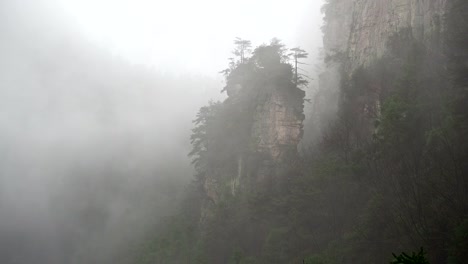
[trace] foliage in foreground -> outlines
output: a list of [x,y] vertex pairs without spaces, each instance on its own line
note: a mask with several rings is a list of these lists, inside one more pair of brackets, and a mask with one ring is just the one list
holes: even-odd
[[425,253],[422,247],[418,253],[413,252],[411,253],[413,254],[409,255],[404,252],[403,252],[399,255],[392,253],[394,260],[389,264],[429,264],[429,263],[425,256],[426,252]]

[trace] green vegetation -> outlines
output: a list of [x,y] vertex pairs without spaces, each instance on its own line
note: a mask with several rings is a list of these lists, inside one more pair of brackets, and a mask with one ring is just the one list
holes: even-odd
[[412,252],[411,256],[403,252],[399,255],[391,254],[394,256],[395,260],[394,260],[389,264],[429,264],[429,263],[425,257],[425,253],[422,247],[418,253]]
[[[254,99],[262,98],[271,87],[282,87],[287,95],[294,92],[300,83],[296,68],[288,63],[285,47],[277,40],[256,48],[248,58],[250,42],[239,39],[229,68],[223,71],[226,77],[225,91],[231,96],[224,103],[212,103],[200,109],[193,129],[191,154],[196,170],[196,176],[180,214],[171,219],[143,252],[143,263],[306,263],[314,264],[361,263],[464,263],[468,257],[466,251],[468,240],[468,180],[467,151],[468,121],[466,109],[468,85],[467,57],[468,51],[467,34],[459,34],[460,27],[468,33],[468,23],[460,23],[468,17],[467,5],[460,0],[455,2],[447,18],[448,27],[442,47],[437,52],[414,39],[406,31],[396,35],[389,42],[390,52],[369,66],[360,68],[342,78],[338,116],[315,145],[306,147],[300,157],[292,155],[286,164],[275,164],[272,171],[259,172],[263,156],[255,151],[258,138],[252,137],[253,112],[259,102]],[[260,173],[271,175],[274,180],[268,184],[258,184],[252,178]],[[421,246],[428,250],[410,254],[402,253],[391,260],[392,252],[402,252]],[[328,1],[325,11],[327,15],[332,13],[333,1]],[[296,48],[294,58],[299,59],[305,52]],[[207,185],[213,182],[216,187],[207,194]],[[237,181],[240,164],[244,177]]]

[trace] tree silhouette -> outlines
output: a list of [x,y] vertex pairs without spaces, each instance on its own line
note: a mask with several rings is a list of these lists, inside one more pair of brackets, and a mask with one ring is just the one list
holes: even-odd
[[399,255],[398,256],[393,253],[392,254],[395,259],[389,264],[429,264],[429,263],[425,256],[426,253],[422,247],[418,253],[412,252],[411,256],[403,252]]
[[233,52],[233,54],[239,57],[239,62],[240,64],[244,64],[246,61],[246,55],[251,52],[251,41],[242,39],[238,37],[236,37],[234,41],[234,43],[236,46],[236,47]]
[[298,73],[298,69],[300,69],[297,64],[306,64],[304,63],[299,62],[300,59],[304,59],[308,57],[308,53],[304,50],[299,47],[296,47],[291,49],[292,53],[288,54],[293,57],[294,61],[294,81],[297,87],[305,85],[309,84],[308,83],[308,81],[301,77],[305,77],[307,76]]

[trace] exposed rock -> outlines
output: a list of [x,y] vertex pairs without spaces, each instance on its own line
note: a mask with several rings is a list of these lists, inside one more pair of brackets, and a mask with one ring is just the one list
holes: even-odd
[[297,151],[297,146],[302,138],[303,132],[303,127],[302,123],[304,119],[303,108],[303,103],[305,92],[297,88],[287,89],[283,89],[279,87],[271,87],[267,96],[265,101],[258,102],[254,116],[254,122],[252,128],[252,136],[256,141],[257,145],[256,148],[258,152],[265,154],[276,162],[281,162],[284,156],[296,155]]
[[383,56],[388,49],[388,41],[390,37],[404,30],[414,39],[422,41],[430,46],[440,45],[440,34],[444,27],[443,22],[443,17],[447,8],[447,0],[331,0],[327,9],[327,17],[324,29],[324,47],[328,56],[341,53],[349,60],[348,71],[351,72],[360,66],[367,66],[373,61]]
[[[438,51],[442,46],[442,35],[445,27],[443,19],[448,8],[449,0],[329,0],[325,7],[325,24],[323,28],[324,35],[325,69],[319,76],[320,93],[316,95],[316,101],[334,102],[336,107],[340,98],[343,98],[341,92],[344,88],[342,82],[348,82],[358,69],[370,69],[374,62],[389,55],[391,51],[401,49],[392,45],[402,45],[416,41],[422,44],[430,51]],[[370,91],[361,98],[356,98],[355,108],[362,113],[362,118],[367,120],[365,126],[372,130],[374,121],[380,113],[382,83],[370,83]],[[332,120],[329,113],[316,113],[319,124],[324,120]],[[329,108],[326,109],[337,109],[337,107]]]
[[285,87],[271,83],[254,87],[237,84],[231,84],[226,90],[233,91],[223,104],[231,109],[247,108],[241,111],[242,115],[249,115],[253,118],[246,118],[242,121],[250,124],[232,123],[233,128],[247,126],[250,130],[250,135],[243,139],[248,147],[239,153],[232,163],[236,163],[237,172],[230,169],[212,171],[206,175],[203,184],[207,201],[204,206],[202,218],[209,218],[211,207],[219,203],[225,196],[236,196],[240,188],[249,189],[255,188],[267,189],[279,174],[278,169],[285,161],[297,155],[297,147],[303,135],[303,121],[305,117],[303,113],[305,92],[289,82]]

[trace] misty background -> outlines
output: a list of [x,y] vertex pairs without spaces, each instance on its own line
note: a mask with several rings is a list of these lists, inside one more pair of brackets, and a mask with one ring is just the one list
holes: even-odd
[[[217,73],[225,67],[232,48],[232,40],[238,36],[252,41],[255,46],[276,37],[291,47],[300,46],[310,53],[307,71],[313,79],[321,45],[321,1],[164,1],[49,0],[31,1],[3,0],[0,5],[0,263],[124,263],[126,252],[160,220],[173,212],[193,174],[187,153],[190,149],[189,138],[193,120],[198,109],[212,99],[224,99],[222,77]],[[312,80],[308,96],[313,93],[316,85]]]

